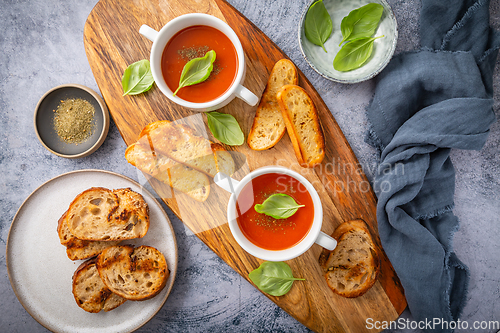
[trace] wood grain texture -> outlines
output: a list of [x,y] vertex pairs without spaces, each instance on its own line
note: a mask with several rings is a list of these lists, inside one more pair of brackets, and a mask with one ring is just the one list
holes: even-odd
[[[152,43],[138,33],[140,26],[146,24],[157,30],[177,16],[193,12],[207,13],[226,21],[239,36],[246,54],[247,66],[245,86],[259,96],[263,92],[269,73],[277,60],[288,57],[265,35],[231,6],[222,0],[137,0],[131,1],[101,0],[89,15],[84,30],[84,43],[88,59],[97,83],[112,116],[126,144],[134,143],[144,126],[158,120],[180,121],[196,128],[210,139],[216,142],[207,129],[205,115],[187,110],[172,103],[155,87],[144,94],[133,96],[122,96],[121,77],[127,66],[136,61],[149,58]],[[318,192],[324,207],[323,232],[331,234],[341,222],[353,219],[364,219],[374,236],[378,235],[376,219],[376,198],[353,152],[332,115],[319,95],[304,75],[299,70],[299,83],[310,95],[318,110],[326,140],[326,155],[322,164],[312,169],[301,168],[297,163],[289,137],[285,135],[275,147],[266,151],[253,151],[246,145],[226,148],[234,154],[238,169],[234,177],[240,179],[251,170],[268,165],[281,165],[299,172],[311,182]],[[318,262],[322,249],[317,244],[298,258],[288,261],[296,277],[306,278],[305,282],[295,282],[290,292],[282,297],[266,296],[310,329],[319,332],[366,332],[366,318],[383,321],[395,320],[406,306],[402,287],[380,244],[378,237],[374,237],[382,259],[379,281],[364,295],[354,299],[346,299],[334,294],[327,285]],[[209,198],[205,203],[195,202],[185,195],[175,192],[166,185],[154,179],[149,179],[151,185],[173,211],[197,236],[238,273],[248,280],[248,273],[259,266],[260,260],[246,253],[232,237],[226,219],[226,210],[229,194],[212,183]],[[256,107],[251,107],[236,99],[219,111],[235,116],[246,136],[251,128]]]

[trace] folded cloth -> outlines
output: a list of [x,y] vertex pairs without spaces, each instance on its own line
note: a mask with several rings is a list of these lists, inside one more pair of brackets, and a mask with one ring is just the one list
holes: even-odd
[[[382,244],[403,285],[410,312],[416,321],[457,321],[465,303],[469,274],[468,269],[453,252],[452,237],[458,226],[458,220],[452,211],[455,182],[454,168],[449,157],[450,148],[479,150],[484,145],[495,116],[492,109],[493,71],[500,43],[500,35],[489,27],[489,1],[445,0],[423,0],[420,20],[421,50],[397,55],[378,76],[374,97],[366,109],[371,126],[367,141],[380,150],[380,164],[374,179],[374,189],[378,197],[377,212],[378,228]],[[451,325],[435,325],[432,332],[452,332]]]

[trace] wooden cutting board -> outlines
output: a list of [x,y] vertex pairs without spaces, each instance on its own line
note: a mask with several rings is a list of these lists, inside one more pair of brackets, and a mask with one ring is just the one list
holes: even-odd
[[[269,74],[276,61],[287,56],[264,34],[230,5],[221,0],[101,0],[90,13],[84,29],[84,43],[88,59],[97,83],[112,116],[126,144],[133,144],[144,126],[158,120],[181,120],[208,134],[208,138],[215,141],[206,128],[206,115],[190,111],[172,103],[155,87],[146,93],[134,96],[122,96],[121,78],[128,65],[136,61],[149,58],[152,43],[138,33],[141,24],[146,24],[157,30],[177,16],[193,12],[207,13],[226,21],[239,37],[247,56],[247,71],[245,85],[259,97],[264,89]],[[225,148],[233,151],[239,169],[234,178],[240,179],[251,170],[268,165],[286,166],[304,175],[317,189],[324,207],[323,231],[330,235],[341,222],[353,219],[362,219],[368,224],[372,234],[378,236],[376,217],[376,198],[354,154],[334,118],[319,95],[304,75],[299,72],[299,83],[311,96],[319,112],[326,140],[326,155],[323,163],[312,170],[298,166],[289,137],[285,135],[273,149],[260,152],[249,149],[247,145]],[[310,329],[319,332],[368,332],[367,324],[396,319],[407,305],[401,285],[378,240],[375,236],[378,249],[382,255],[381,273],[377,282],[365,295],[352,299],[343,298],[333,293],[327,285],[318,262],[322,249],[317,244],[298,258],[288,261],[295,276],[305,278],[305,282],[295,282],[290,292],[280,297],[266,296]],[[166,185],[151,178],[150,183],[164,201],[194,233],[231,267],[248,280],[248,273],[259,266],[260,260],[246,253],[232,237],[226,219],[226,211],[229,195],[212,183],[210,197],[203,205],[174,192]],[[251,126],[256,109],[236,99],[219,111],[235,116],[246,136]]]

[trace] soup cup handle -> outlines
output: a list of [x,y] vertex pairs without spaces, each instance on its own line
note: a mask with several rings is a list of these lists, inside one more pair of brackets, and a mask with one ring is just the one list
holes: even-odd
[[234,194],[236,188],[239,183],[239,182],[233,179],[227,175],[221,172],[218,172],[214,177],[214,182],[220,187],[229,192]]
[[235,93],[236,96],[251,106],[255,106],[259,100],[259,98],[249,90],[243,86],[239,84],[236,88]]
[[321,231],[318,235],[317,239],[315,241],[317,244],[330,251],[334,250],[337,244],[337,241],[333,238],[326,234],[322,232]]
[[158,32],[150,27],[146,25],[142,25],[140,28],[139,33],[143,35],[145,37],[154,42],[158,34]]

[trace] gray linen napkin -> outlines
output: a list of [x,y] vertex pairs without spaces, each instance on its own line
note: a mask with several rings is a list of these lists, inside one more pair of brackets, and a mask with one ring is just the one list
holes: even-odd
[[367,141],[381,150],[380,164],[374,179],[374,189],[378,197],[377,215],[379,232],[383,247],[402,282],[410,311],[415,320],[439,325],[426,325],[426,331],[452,332],[453,322],[458,320],[465,302],[469,277],[468,269],[453,252],[452,241],[453,234],[458,227],[458,220],[452,213],[455,182],[454,168],[449,157],[450,148],[480,150],[484,144],[495,117],[492,108],[492,76],[500,41],[500,34],[489,28],[489,1],[445,0],[423,0],[420,22],[422,50],[396,55],[378,77],[374,98],[366,109],[371,126]]

